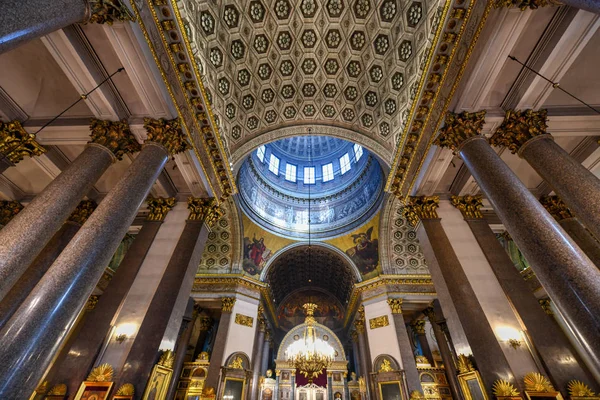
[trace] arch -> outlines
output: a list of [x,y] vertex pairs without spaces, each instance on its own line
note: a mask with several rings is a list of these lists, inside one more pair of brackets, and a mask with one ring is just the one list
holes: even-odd
[[239,356],[242,360],[242,364],[245,369],[250,369],[251,367],[250,363],[250,359],[246,353],[237,351],[230,354],[227,358],[224,366],[228,366]]
[[401,370],[400,365],[396,359],[390,355],[388,354],[380,354],[374,359],[373,364],[373,371],[375,372],[379,372],[379,367],[380,369],[381,364],[384,360],[388,360],[395,371]]
[[[269,271],[274,262],[287,252],[295,248],[308,246],[310,242],[304,241],[302,242],[296,242],[284,247],[276,252],[269,260],[261,272],[259,279],[260,281],[265,282]],[[317,247],[322,247],[332,251],[342,258],[350,268],[356,278],[357,283],[363,281],[359,270],[351,259],[342,251],[338,248],[327,243],[319,242],[311,242],[310,245]]]
[[[329,339],[333,339],[333,342],[329,342],[338,353],[335,357],[335,361],[347,361],[343,345],[336,334],[332,330],[325,326],[318,323],[314,323],[315,333],[319,336],[327,335]],[[285,351],[294,340],[295,342],[294,335],[300,335],[306,327],[305,322],[291,329],[284,337],[280,343],[277,353],[277,360],[285,360]]]
[[296,124],[292,126],[280,126],[263,132],[257,136],[247,141],[234,151],[231,156],[231,161],[233,165],[234,175],[236,175],[242,162],[251,151],[263,144],[288,137],[312,135],[330,136],[342,139],[356,143],[362,146],[368,150],[377,158],[381,165],[385,176],[389,173],[390,165],[393,155],[394,148],[389,148],[366,135],[349,128],[328,124],[307,122],[302,124]]

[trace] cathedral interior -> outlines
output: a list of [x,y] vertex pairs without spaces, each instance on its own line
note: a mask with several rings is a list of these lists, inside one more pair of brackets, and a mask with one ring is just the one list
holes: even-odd
[[0,400],[495,400],[599,400],[600,382],[600,76],[600,1],[594,0],[6,0],[0,23]]

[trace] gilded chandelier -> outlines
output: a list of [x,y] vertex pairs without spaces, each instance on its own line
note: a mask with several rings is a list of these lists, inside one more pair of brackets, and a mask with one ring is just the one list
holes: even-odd
[[333,362],[335,355],[335,350],[326,342],[316,337],[314,326],[316,322],[314,318],[314,311],[318,305],[311,303],[307,303],[302,306],[306,311],[306,318],[305,320],[306,328],[302,337],[291,344],[286,350],[285,355],[290,367],[295,368],[311,382],[326,368]]

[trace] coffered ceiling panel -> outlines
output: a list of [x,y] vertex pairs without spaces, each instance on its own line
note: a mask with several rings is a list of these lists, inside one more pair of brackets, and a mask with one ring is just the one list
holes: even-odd
[[340,124],[370,136],[385,144],[394,143],[417,90],[417,81],[426,60],[432,31],[439,22],[438,0],[260,0],[226,1],[182,0],[178,4],[195,52],[220,129],[232,153],[246,141],[278,126],[309,121]]

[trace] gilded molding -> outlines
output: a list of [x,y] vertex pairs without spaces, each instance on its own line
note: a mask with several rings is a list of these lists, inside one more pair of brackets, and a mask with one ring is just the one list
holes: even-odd
[[106,24],[111,25],[116,21],[126,22],[127,21],[135,21],[128,8],[122,4],[120,0],[88,0],[91,15],[88,21],[90,23]]
[[425,334],[425,320],[415,320],[410,324],[414,331],[418,334]]
[[554,196],[545,196],[540,199],[540,202],[551,215],[558,221],[570,218],[574,218],[574,216],[571,212],[567,205],[557,196],[553,195]]
[[452,196],[451,199],[452,205],[461,211],[465,219],[483,219],[483,216],[479,209],[483,206],[482,199],[482,195],[478,195],[474,196],[467,195],[462,197],[456,196]]
[[448,112],[445,119],[445,124],[434,143],[441,147],[450,149],[455,153],[457,153],[464,141],[472,137],[480,135],[484,124],[486,111],[483,110],[478,112],[472,113],[466,111],[459,114]]
[[390,307],[392,314],[402,314],[402,309],[403,299],[401,298],[391,298],[387,300],[387,302]]
[[145,220],[152,221],[164,221],[167,214],[176,204],[176,198],[173,197],[169,198],[161,198],[163,197],[155,198],[151,196],[146,200],[149,209],[149,213]]
[[550,0],[494,0],[494,8],[519,8],[522,12],[528,9],[532,9],[532,10],[551,5],[561,5],[561,3],[556,1]]
[[510,110],[506,111],[505,118],[501,125],[499,126],[489,140],[491,145],[507,147],[515,155],[527,141],[537,136],[547,134],[547,110],[534,111],[530,109],[526,110]]
[[384,316],[381,316],[369,319],[369,326],[371,330],[381,328],[387,326],[389,326],[389,320],[387,315],[382,315]]
[[2,200],[0,203],[0,225],[4,226],[8,224],[12,218],[18,214],[24,207],[20,202],[16,201],[8,201]]
[[248,327],[252,327],[253,325],[254,319],[253,317],[237,313],[236,312],[235,319],[235,323],[244,326]]
[[39,156],[47,151],[35,140],[35,135],[27,133],[19,121],[14,120],[9,122],[0,122],[0,153],[6,157],[11,163],[16,164],[25,157]]
[[122,160],[123,156],[127,153],[134,153],[140,150],[141,147],[130,130],[129,126],[126,121],[115,121],[101,120],[93,118],[90,124],[90,143],[98,144],[110,150],[118,160]]
[[216,198],[200,198],[188,197],[188,208],[190,212],[188,219],[193,221],[202,220],[209,226],[213,226],[223,215],[223,210],[218,205]]
[[221,307],[222,312],[227,313],[231,313],[233,309],[236,299],[235,297],[225,297],[221,299],[222,303],[222,309]]
[[68,221],[69,221],[82,225],[86,222],[89,217],[93,212],[97,206],[96,202],[92,200],[82,200],[73,212],[69,215]]
[[172,156],[190,149],[190,145],[182,131],[180,123],[178,119],[166,120],[162,118],[160,119],[144,118],[144,127],[148,133],[147,141],[157,142],[158,143],[165,147],[169,154]]
[[99,300],[99,297],[101,296],[95,295],[91,295],[88,299],[86,305],[86,310],[89,311],[94,310]]
[[403,211],[405,216],[410,224],[415,227],[417,226],[420,220],[429,219],[437,219],[438,215],[436,210],[439,206],[439,196],[422,196],[418,197],[410,197]]

